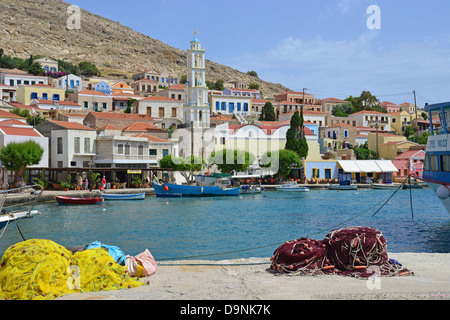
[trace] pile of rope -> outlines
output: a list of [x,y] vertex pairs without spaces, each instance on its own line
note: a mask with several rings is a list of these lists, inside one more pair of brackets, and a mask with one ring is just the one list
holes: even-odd
[[349,227],[333,230],[328,233],[322,241],[304,238],[286,242],[277,249],[271,259],[271,269],[281,274],[317,275],[328,274],[337,274],[345,276],[350,276],[358,278],[368,278],[374,276],[393,276],[410,275],[409,271],[405,269],[396,261],[388,258],[386,240],[380,231],[376,229],[364,227]]
[[102,248],[91,249],[73,253],[62,246],[48,240],[29,240],[12,246],[6,251],[0,262],[0,299],[21,300],[50,300],[66,294],[81,292],[112,290],[137,287],[144,284],[129,276],[126,267],[120,265],[109,255],[108,251]]

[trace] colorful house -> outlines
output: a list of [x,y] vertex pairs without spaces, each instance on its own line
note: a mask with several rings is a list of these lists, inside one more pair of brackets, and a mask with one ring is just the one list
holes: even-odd
[[125,83],[126,82],[121,81],[116,83],[115,82],[112,86],[111,84],[112,95],[117,94],[123,93],[128,94],[134,94],[134,89],[130,86]]
[[104,81],[99,81],[101,82],[96,83],[94,87],[94,90],[102,93],[106,95],[110,95],[113,91],[112,92],[112,87],[108,82]]
[[394,173],[393,177],[399,182],[403,182],[408,176],[411,171],[414,176],[422,176],[425,158],[425,150],[416,150],[412,149],[402,153],[396,157],[393,161],[393,163],[396,167],[398,169],[398,173]]
[[27,85],[19,87],[16,92],[17,96],[17,102],[26,105],[30,105],[32,100],[38,99],[47,100],[57,101],[61,101],[65,100],[65,90],[63,89],[53,87],[48,85],[42,84],[36,84],[34,85]]
[[391,125],[392,129],[396,131],[397,134],[402,135],[404,134],[407,126],[411,125],[411,115],[405,111],[400,111],[396,112],[391,112]]

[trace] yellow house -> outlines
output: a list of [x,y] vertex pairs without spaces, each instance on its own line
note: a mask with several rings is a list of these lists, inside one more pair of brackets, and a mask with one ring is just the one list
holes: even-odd
[[400,111],[398,112],[394,112],[390,113],[391,115],[391,128],[396,131],[397,134],[402,135],[404,134],[405,130],[408,125],[411,125],[411,116],[408,112],[404,111]]
[[409,150],[410,150],[410,148],[414,146],[418,146],[418,144],[410,141],[391,141],[393,142],[389,142],[379,145],[379,152],[380,158],[381,158],[389,160],[393,160],[400,154]]
[[33,85],[28,85],[19,87],[16,92],[17,102],[29,106],[33,100],[37,99],[41,100],[60,101],[65,101],[65,90],[63,89],[53,87],[48,85],[42,84],[37,84]]
[[403,142],[407,140],[406,137],[398,135],[387,133],[381,133],[379,132],[378,134],[370,132],[369,134],[368,132],[368,149],[376,152],[377,150],[377,145],[378,143],[378,147],[379,157],[384,158],[381,154],[380,146],[387,143],[392,142]]

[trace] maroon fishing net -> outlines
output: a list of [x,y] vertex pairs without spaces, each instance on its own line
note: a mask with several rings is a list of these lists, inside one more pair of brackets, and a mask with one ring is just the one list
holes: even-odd
[[388,259],[386,240],[380,231],[376,229],[364,227],[349,227],[333,230],[328,233],[322,241],[305,238],[302,238],[287,242],[278,248],[271,259],[271,269],[279,273],[286,274],[314,275],[327,274],[338,274],[346,276],[351,276],[359,278],[368,278],[372,276],[386,276],[409,275],[409,271],[401,266],[397,261]]

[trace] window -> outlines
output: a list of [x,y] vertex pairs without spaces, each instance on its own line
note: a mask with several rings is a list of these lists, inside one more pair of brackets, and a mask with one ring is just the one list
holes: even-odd
[[107,108],[107,103],[103,103],[103,109],[106,110]]
[[57,167],[59,168],[63,168],[63,161],[57,161]]
[[57,140],[57,154],[63,154],[63,139],[62,137],[58,137]]
[[330,168],[325,168],[325,179],[331,179],[332,175],[332,169]]
[[47,93],[43,93],[42,98],[44,100],[48,100],[48,94]]
[[58,94],[54,94],[53,97],[54,102],[55,101],[59,101],[60,99],[60,95]]
[[91,153],[90,150],[91,152],[90,147],[91,149],[90,144],[90,138],[84,138],[84,153]]
[[223,145],[225,145],[225,141],[226,143],[225,138],[226,137],[221,137],[220,139],[220,143]]
[[216,101],[216,110],[219,111],[220,109],[220,102]]
[[151,116],[152,112],[152,108],[151,107],[147,107],[147,115],[150,116]]
[[429,156],[427,156],[425,157],[424,166],[424,171],[428,171],[430,170],[429,161]]
[[441,162],[442,171],[446,172],[450,172],[450,155],[442,155],[442,164]]
[[163,149],[163,157],[170,155],[169,154],[169,150],[167,149]]
[[159,117],[161,118],[165,117],[165,114],[164,107],[160,107],[159,110]]
[[344,130],[344,137],[347,138],[348,138],[348,130]]
[[81,138],[79,137],[74,137],[74,152],[75,154],[79,154],[81,149],[80,146],[81,140],[80,142]]
[[124,145],[122,144],[118,144],[118,149],[117,153],[120,154],[124,154]]
[[237,111],[240,112],[241,110],[241,102],[238,102],[237,105]]
[[429,161],[430,159],[430,167],[431,171],[439,171],[439,159],[437,155],[431,155]]
[[222,102],[221,105],[221,110],[224,111],[226,110],[226,102]]
[[144,152],[144,150],[143,152],[144,148],[143,145],[138,145],[138,154],[139,156],[143,156]]
[[128,144],[126,145],[125,146],[125,155],[130,155],[130,145]]
[[73,167],[77,167],[77,162],[75,161],[71,161],[71,162],[70,166]]
[[248,103],[244,103],[244,112],[248,112],[249,108],[249,107]]
[[172,108],[172,117],[175,117],[173,118],[177,117],[177,109],[176,108]]
[[29,85],[30,83],[28,80],[24,80],[24,85]]
[[86,100],[84,103],[84,108],[86,108],[86,110],[89,106],[89,104]]
[[38,94],[36,92],[32,92],[31,95],[31,99],[38,99]]
[[316,179],[320,178],[320,172],[318,168],[312,168],[312,174],[311,178]]
[[149,155],[152,156],[157,156],[157,149],[149,149]]
[[10,86],[14,86],[14,80],[10,79]]

